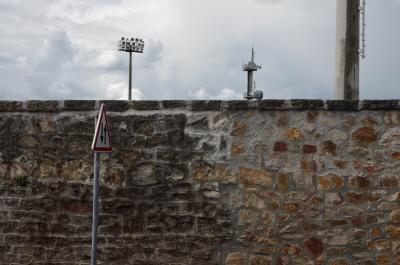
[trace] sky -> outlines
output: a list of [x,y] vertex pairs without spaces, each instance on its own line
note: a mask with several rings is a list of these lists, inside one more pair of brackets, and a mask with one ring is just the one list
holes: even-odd
[[[242,64],[250,61],[251,47],[255,49],[255,61],[263,67],[254,74],[258,89],[264,91],[264,98],[280,99],[299,98],[322,99],[334,99],[336,0],[130,0],[0,0],[0,100],[55,99],[127,99],[129,54],[117,50],[117,42],[122,37],[139,37],[145,40],[144,54],[133,54],[133,99],[139,100],[164,99],[241,99],[246,88],[246,75],[242,70]],[[399,52],[400,0],[367,0],[367,42],[366,59],[361,60],[360,95],[361,99],[383,99],[400,98]]]

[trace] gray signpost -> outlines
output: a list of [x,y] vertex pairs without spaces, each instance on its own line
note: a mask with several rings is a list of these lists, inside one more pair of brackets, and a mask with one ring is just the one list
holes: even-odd
[[111,152],[112,148],[110,138],[109,128],[104,104],[102,104],[100,110],[96,123],[94,136],[91,148],[94,153],[94,166],[93,173],[94,171],[93,184],[93,205],[92,228],[92,238],[91,261],[91,265],[97,265],[97,247],[98,225],[99,184],[99,167],[100,153],[105,152]]

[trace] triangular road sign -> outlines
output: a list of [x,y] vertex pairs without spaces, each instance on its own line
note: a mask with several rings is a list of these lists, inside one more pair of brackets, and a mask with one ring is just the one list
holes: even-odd
[[111,152],[112,148],[110,138],[109,126],[108,125],[106,112],[104,104],[102,104],[100,110],[96,126],[96,128],[91,148],[95,152]]

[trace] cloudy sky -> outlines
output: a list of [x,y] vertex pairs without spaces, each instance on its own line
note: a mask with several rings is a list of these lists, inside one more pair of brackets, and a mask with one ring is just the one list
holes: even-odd
[[[128,53],[117,52],[117,42],[121,36],[142,38],[146,41],[144,54],[134,54],[133,71],[133,99],[233,99],[240,98],[245,89],[246,76],[241,70],[241,65],[250,59],[251,47],[256,47],[256,62],[263,66],[255,75],[258,89],[263,89],[265,98],[319,98],[326,99],[334,97],[335,36],[336,0],[95,0],[0,0],[0,99],[126,99],[128,82]],[[399,50],[400,30],[400,0],[367,0],[367,58],[361,62],[361,98],[400,98]]]

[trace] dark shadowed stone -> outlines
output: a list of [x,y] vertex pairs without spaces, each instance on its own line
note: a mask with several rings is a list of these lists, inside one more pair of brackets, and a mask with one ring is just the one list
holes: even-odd
[[322,151],[324,154],[328,154],[326,153],[336,156],[336,153],[337,145],[333,142],[329,140],[327,141],[323,141],[322,144]]
[[93,110],[95,106],[95,101],[85,100],[68,100],[64,101],[64,107],[63,109],[68,111],[69,110]]
[[162,102],[161,100],[162,108],[165,109],[186,109],[187,107],[187,101],[183,100],[163,100]]
[[327,100],[326,102],[328,111],[329,110],[346,111],[357,111],[359,108],[359,101],[357,100]]
[[349,177],[349,187],[353,189],[368,189],[371,187],[372,183],[371,179],[367,177],[359,176]]
[[314,257],[318,257],[323,253],[324,249],[323,242],[319,239],[315,237],[311,237],[307,239],[306,239],[304,243],[305,247]]
[[153,101],[147,100],[149,101],[131,101],[132,105],[132,108],[136,110],[159,110],[160,108],[160,101]]
[[0,101],[0,112],[18,111],[22,109],[22,102],[18,101]]
[[58,110],[58,101],[48,101],[30,100],[32,101],[27,101],[26,105],[27,103],[26,109],[29,111],[45,111],[54,112]]
[[94,132],[94,119],[92,118],[87,117],[78,119],[75,117],[68,115],[70,116],[61,116],[57,117],[55,123],[57,127],[58,131],[66,134],[81,133],[85,134],[90,134]]
[[319,115],[319,112],[308,112],[307,115],[307,122],[311,123],[315,123],[318,119]]
[[396,110],[400,109],[399,100],[364,100],[359,102],[361,103],[360,109],[365,110]]
[[209,129],[208,122],[208,118],[209,117],[201,115],[203,116],[194,117],[190,117],[190,118],[187,123],[187,128],[189,128],[195,130],[207,130]]
[[303,148],[303,153],[308,154],[316,153],[317,151],[317,147],[314,145],[304,145]]
[[257,102],[257,108],[261,110],[282,110],[290,108],[288,101],[284,100],[262,100]]
[[287,144],[285,142],[279,141],[277,142],[275,142],[273,150],[276,152],[286,152],[288,149]]
[[228,101],[228,109],[233,110],[242,110],[255,109],[257,105],[257,103],[256,101],[238,100],[231,100],[233,101]]
[[125,111],[131,108],[131,103],[130,101],[118,100],[104,100],[99,102],[101,107],[101,103],[104,103],[107,111],[117,111],[115,112],[121,111]]
[[290,101],[291,104],[293,109],[298,110],[320,110],[324,108],[324,101],[320,100],[312,100],[298,99],[294,99]]
[[213,111],[220,110],[222,101],[216,100],[205,101],[203,100],[194,100],[192,101],[188,101],[188,104],[189,110],[194,111]]

